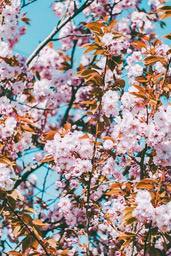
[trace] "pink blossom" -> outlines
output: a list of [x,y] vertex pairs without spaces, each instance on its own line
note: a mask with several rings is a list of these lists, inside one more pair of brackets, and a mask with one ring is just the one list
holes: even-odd
[[115,91],[110,90],[108,91],[103,95],[102,100],[102,109],[104,113],[107,117],[113,116],[117,116],[119,112],[119,108],[118,104],[119,100],[119,96],[117,92]]

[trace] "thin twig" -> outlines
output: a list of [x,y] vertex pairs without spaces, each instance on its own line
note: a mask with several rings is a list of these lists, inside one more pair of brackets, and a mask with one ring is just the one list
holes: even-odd
[[71,54],[71,68],[73,68],[74,62],[74,56],[77,44],[78,40],[74,40],[73,42],[73,46]]
[[152,223],[150,222],[148,231],[145,239],[144,250],[144,256],[146,256],[147,250],[147,244],[151,231],[151,229]]
[[15,183],[13,189],[15,189],[23,182],[27,181],[27,179],[32,173],[36,171],[36,170],[44,165],[44,163],[42,163],[38,166],[35,167],[37,168],[30,168],[32,169],[28,171],[23,174]]
[[39,0],[33,0],[26,3],[25,0],[23,0],[23,5],[22,3],[21,9],[24,8],[29,5]]
[[75,37],[80,38],[89,37],[92,35],[90,34],[68,34],[68,35],[58,38],[53,38],[52,41],[57,41],[68,38],[69,37]]
[[[91,181],[93,176],[95,165],[95,159],[96,155],[97,147],[96,147],[99,135],[98,128],[98,124],[100,120],[101,111],[102,103],[102,98],[101,96],[99,104],[98,117],[97,115],[96,130],[95,139],[94,143],[93,154],[91,162],[92,164],[92,168],[89,174],[89,178],[87,188],[87,196],[86,209],[87,223],[86,230],[88,238],[88,246],[86,255],[89,256],[90,254],[90,243],[89,245],[90,239],[89,229],[90,227],[90,211],[89,213],[90,208],[90,204],[91,186]],[[107,66],[107,56],[106,58],[106,62],[104,70],[103,79],[103,89],[104,91],[105,83],[105,78]],[[103,93],[102,94],[103,96]]]
[[27,65],[29,65],[32,61],[39,53],[53,38],[65,25],[73,19],[85,9],[89,6],[91,5],[91,3],[95,0],[86,0],[84,4],[78,9],[70,16],[66,18],[65,18],[63,22],[60,20],[58,23],[48,36],[42,41],[28,58],[26,62]]
[[41,246],[46,254],[47,256],[51,256],[50,255],[47,250],[44,244],[43,245],[43,241],[39,239],[36,235],[24,221],[17,212],[16,212],[8,201],[6,201],[6,203],[8,206],[10,210],[17,218],[23,225],[27,230],[35,239]]

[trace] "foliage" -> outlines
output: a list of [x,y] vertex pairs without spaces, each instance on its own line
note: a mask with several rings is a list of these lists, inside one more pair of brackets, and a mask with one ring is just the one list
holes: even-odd
[[[28,58],[14,53],[14,48],[31,23],[23,9],[28,5],[34,6],[35,1],[3,0],[0,3],[0,114],[0,185],[1,241],[0,246],[2,255],[16,256],[25,255],[71,255],[146,256],[171,255],[171,178],[171,107],[170,102],[171,80],[171,48],[162,40],[171,38],[170,33],[161,38],[154,33],[155,22],[165,29],[165,19],[171,17],[171,7],[163,0],[149,0],[145,10],[143,1],[112,0],[56,1],[51,6],[57,17],[57,25]],[[65,106],[65,112],[61,111]]]

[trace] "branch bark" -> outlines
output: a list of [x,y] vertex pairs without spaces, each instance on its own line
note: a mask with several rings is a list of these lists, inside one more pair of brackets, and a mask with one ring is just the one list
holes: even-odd
[[28,2],[24,1],[23,2],[23,3],[21,7],[22,8],[24,8],[29,5],[39,0],[33,0]]
[[15,189],[23,182],[27,181],[27,178],[35,171],[39,168],[43,166],[44,164],[45,163],[41,163],[38,167],[37,165],[36,168],[30,168],[32,169],[28,171],[23,174],[20,178],[21,179],[19,179],[15,182],[13,190],[14,189]]
[[[88,256],[90,256],[90,233],[89,231],[91,218],[90,213],[90,204],[91,186],[92,180],[95,167],[95,161],[97,149],[97,147],[96,147],[99,136],[98,125],[100,120],[102,104],[102,99],[103,93],[100,99],[98,113],[96,125],[96,133],[94,143],[93,154],[91,162],[92,164],[92,168],[90,172],[89,173],[89,177],[87,185],[87,193],[86,210],[87,222],[86,231],[88,239],[88,246],[86,254]],[[107,58],[106,56],[106,61],[104,70],[103,79],[103,86],[102,93],[103,91],[104,93],[105,82],[105,78],[107,67]]]
[[46,45],[51,41],[52,41],[54,36],[69,22],[73,19],[85,9],[89,6],[91,5],[91,3],[95,0],[86,0],[84,4],[79,8],[70,16],[65,19],[63,20],[65,21],[60,20],[53,30],[51,32],[38,46],[28,58],[26,62],[26,63],[29,67],[30,64],[33,60]]
[[23,225],[26,229],[28,232],[29,233],[31,234],[40,245],[43,249],[46,254],[46,256],[50,256],[50,255],[47,250],[42,240],[39,239],[36,235],[24,221],[19,215],[13,208],[9,202],[7,201],[6,203],[8,206],[10,210],[18,219]]

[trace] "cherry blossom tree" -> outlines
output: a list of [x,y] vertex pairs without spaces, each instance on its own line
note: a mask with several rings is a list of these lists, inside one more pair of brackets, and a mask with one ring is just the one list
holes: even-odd
[[171,255],[171,105],[170,101],[171,81],[171,47],[165,43],[165,39],[171,39],[171,33],[162,37],[156,33],[155,25],[160,25],[164,30],[171,13],[171,6],[165,0],[68,0],[54,1],[51,6],[52,11],[56,16],[56,25],[49,34],[36,48],[28,58],[16,53],[15,47],[21,38],[27,31],[27,27],[31,22],[23,9],[29,5],[34,9],[34,3],[40,0],[0,0],[0,168],[0,210],[1,214],[0,235],[0,255],[19,256],[23,255],[68,256],[84,255],[89,256],[167,256]]

